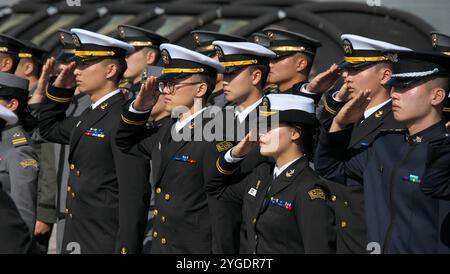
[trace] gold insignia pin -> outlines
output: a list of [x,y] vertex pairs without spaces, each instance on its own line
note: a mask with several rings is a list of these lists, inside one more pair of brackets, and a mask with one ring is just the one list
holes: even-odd
[[383,110],[380,110],[375,113],[375,117],[378,118],[382,117],[382,116],[384,112]]
[[386,58],[390,61],[394,63],[398,62],[398,54],[394,53],[390,53],[386,55]]
[[432,34],[431,39],[432,37],[432,47],[435,48],[437,47],[438,38],[436,34]]
[[272,40],[274,39],[274,35],[273,32],[268,32],[267,35],[271,41]]
[[123,27],[119,27],[119,34],[120,38],[123,38],[121,39],[125,38],[125,31]]
[[258,189],[261,183],[261,182],[259,179],[256,184],[256,189]]
[[64,37],[65,39],[65,34],[62,32],[60,32],[60,43],[64,45],[65,45],[65,40]]
[[200,43],[199,35],[196,33],[193,35],[193,37],[197,45],[201,44]]
[[296,169],[293,169],[286,172],[286,177],[290,177],[294,174],[295,170]]
[[344,52],[348,55],[351,55],[353,51],[352,45],[351,44],[348,40],[344,40],[343,45]]
[[109,103],[104,103],[99,107],[103,110],[105,110],[107,108],[108,104]]
[[18,132],[13,134],[13,138],[16,138],[21,136],[22,135]]
[[164,64],[167,65],[170,63],[170,60],[168,52],[164,50],[161,54],[161,58],[162,58]]
[[257,36],[254,37],[254,42],[259,43],[260,42],[260,38]]
[[81,44],[78,37],[74,34],[72,36],[73,42],[76,47],[80,47],[81,45]]
[[416,136],[414,140],[415,140],[416,143],[421,143],[423,139],[423,137],[421,136]]

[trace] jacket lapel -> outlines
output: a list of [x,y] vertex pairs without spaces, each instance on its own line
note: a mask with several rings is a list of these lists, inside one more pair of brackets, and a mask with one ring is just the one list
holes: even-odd
[[302,157],[293,163],[276,178],[273,183],[271,189],[269,193],[269,197],[277,194],[284,190],[287,187],[292,184],[292,183],[296,178],[308,165],[308,161],[306,157]]
[[360,124],[355,124],[353,128],[351,140],[348,147],[353,147],[357,144],[364,140],[365,137],[371,134],[383,125],[383,121],[388,115],[392,110],[392,102],[389,102],[376,111],[366,119]]
[[96,123],[104,117],[108,113],[111,106],[120,101],[124,99],[122,93],[118,93],[107,100],[93,110],[88,111],[81,116],[72,134],[71,140],[70,149],[69,159],[71,159],[73,152],[77,146],[81,138],[87,130],[88,130]]

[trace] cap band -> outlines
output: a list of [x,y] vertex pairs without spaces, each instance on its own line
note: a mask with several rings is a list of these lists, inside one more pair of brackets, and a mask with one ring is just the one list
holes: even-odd
[[75,56],[82,57],[91,57],[91,56],[95,57],[99,57],[114,56],[115,54],[115,52],[111,51],[75,51],[74,54]]
[[254,59],[250,60],[245,60],[237,61],[221,62],[221,64],[225,67],[241,66],[248,65],[253,65],[258,63],[258,60]]
[[385,61],[389,60],[387,57],[383,56],[376,56],[372,57],[345,57],[344,60],[349,63],[355,63],[370,62]]
[[204,69],[202,68],[165,68],[162,70],[162,74],[175,73],[199,73],[204,71]]
[[150,41],[132,41],[127,43],[129,44],[129,45],[137,47],[142,47],[153,46],[153,43]]

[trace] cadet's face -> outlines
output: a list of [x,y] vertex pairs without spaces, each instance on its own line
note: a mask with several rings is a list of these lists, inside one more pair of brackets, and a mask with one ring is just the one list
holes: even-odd
[[412,122],[424,117],[428,115],[432,109],[432,104],[433,94],[429,89],[426,84],[422,83],[409,87],[393,87],[391,91],[392,105],[392,109],[395,120],[405,123]]
[[296,59],[294,54],[289,56],[288,56],[270,60],[270,71],[268,75],[268,83],[280,85],[279,84],[289,81],[297,75],[296,66]]
[[81,62],[77,62],[76,67],[74,74],[76,78],[76,84],[79,91],[83,93],[90,94],[97,90],[102,88],[105,84],[107,77],[108,72],[107,67],[102,61],[96,60],[98,61]]
[[124,78],[132,80],[139,78],[146,67],[147,66],[145,50],[141,49],[141,50],[136,51],[126,57],[127,67],[127,69],[124,74]]
[[291,137],[293,128],[283,124],[280,124],[279,127],[275,127],[271,129],[268,129],[268,132],[260,135],[259,144],[260,142],[260,151],[261,155],[268,157],[276,157],[283,152],[288,150],[291,146],[292,142]]
[[168,89],[166,86],[164,90],[166,93],[164,96],[163,101],[165,105],[165,111],[171,112],[179,108],[185,108],[190,109],[193,105],[194,101],[196,97],[198,86],[201,84],[189,84],[192,83],[197,82],[192,79],[190,76],[189,78],[173,80],[173,83],[175,83],[174,90],[172,94],[167,93]]
[[342,76],[347,86],[350,97],[351,98],[362,90],[370,89],[371,90],[378,90],[380,86],[380,80],[378,77],[378,71],[375,66],[369,66],[359,69],[343,69]]
[[250,72],[248,66],[238,70],[230,74],[224,74],[223,79],[223,86],[225,99],[230,102],[239,103],[245,100],[247,96],[252,89],[252,80]]

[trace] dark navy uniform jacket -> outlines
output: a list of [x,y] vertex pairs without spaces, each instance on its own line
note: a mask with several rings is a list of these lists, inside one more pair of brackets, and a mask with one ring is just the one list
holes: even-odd
[[428,142],[447,132],[443,123],[438,123],[410,137],[406,131],[388,131],[381,133],[372,145],[366,148],[362,147],[348,159],[344,154],[350,139],[350,129],[332,133],[322,130],[316,155],[316,170],[329,179],[336,181],[344,181],[349,177],[363,181],[369,245],[373,246],[375,252],[380,251],[384,253],[450,253],[450,244],[446,238],[450,234],[449,223],[450,204],[424,195],[420,188],[425,169],[425,158],[427,154]]

